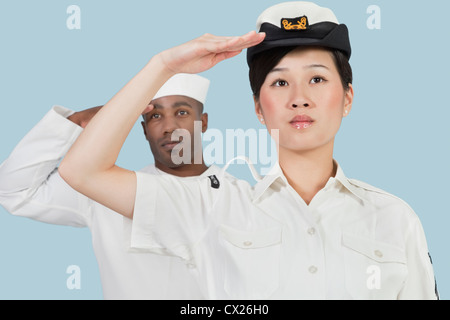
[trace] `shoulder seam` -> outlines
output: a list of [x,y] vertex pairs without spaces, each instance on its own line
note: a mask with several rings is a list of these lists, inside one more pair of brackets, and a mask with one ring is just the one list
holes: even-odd
[[384,195],[397,200],[399,201],[410,210],[414,212],[412,208],[406,201],[399,197],[382,189],[378,188],[366,183],[356,179],[348,179],[349,182],[356,187],[361,188],[370,192],[373,192]]

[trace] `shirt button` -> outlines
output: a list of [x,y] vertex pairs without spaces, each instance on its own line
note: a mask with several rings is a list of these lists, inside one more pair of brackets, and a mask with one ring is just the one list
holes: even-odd
[[381,251],[377,250],[375,250],[374,253],[377,257],[382,258],[383,257],[383,253]]
[[309,235],[314,235],[316,231],[315,228],[312,227],[308,229],[307,232]]
[[243,242],[243,245],[247,247],[251,246],[252,244],[252,242],[250,241],[247,241]]
[[316,266],[313,265],[309,267],[308,270],[311,274],[315,274],[317,271],[318,270]]

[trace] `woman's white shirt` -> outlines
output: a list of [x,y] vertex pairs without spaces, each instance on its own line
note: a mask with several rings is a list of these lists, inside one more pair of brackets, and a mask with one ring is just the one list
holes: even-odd
[[181,257],[197,277],[206,297],[212,299],[436,299],[434,275],[422,226],[414,211],[401,199],[361,182],[346,178],[340,166],[336,174],[307,206],[301,197],[291,188],[277,163],[272,171],[253,187],[246,182],[224,173],[211,177],[184,179],[181,183],[170,176],[155,176],[137,172],[137,192],[133,222],[125,218],[125,223],[129,228],[131,250],[148,251]]

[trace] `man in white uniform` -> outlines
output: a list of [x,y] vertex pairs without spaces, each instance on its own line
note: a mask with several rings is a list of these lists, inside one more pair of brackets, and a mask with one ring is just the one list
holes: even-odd
[[[178,258],[149,254],[137,254],[128,252],[121,236],[123,229],[123,218],[118,214],[75,191],[62,180],[58,173],[57,167],[60,161],[86,125],[101,107],[92,108],[79,112],[75,112],[56,105],[44,117],[19,143],[8,158],[0,166],[0,204],[9,212],[14,215],[27,217],[47,223],[78,227],[87,227],[91,230],[94,249],[99,266],[104,299],[203,299],[198,286],[182,261]],[[175,165],[171,160],[171,151],[177,144],[170,141],[172,132],[176,129],[184,129],[193,134],[194,121],[201,121],[203,132],[207,126],[207,114],[202,112],[210,81],[198,75],[182,74],[172,78],[164,85],[151,102],[156,107],[150,112],[143,115],[143,123],[144,133],[154,155],[155,163],[144,168],[143,172],[159,175],[169,174],[180,177],[198,175],[213,176],[218,169],[213,166],[208,168],[204,162]],[[191,160],[196,155],[192,151]]]

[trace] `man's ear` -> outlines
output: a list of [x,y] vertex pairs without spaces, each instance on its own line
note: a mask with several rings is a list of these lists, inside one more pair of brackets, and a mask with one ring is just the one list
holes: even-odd
[[203,113],[201,116],[202,126],[202,133],[206,132],[206,131],[208,127],[208,115],[207,113]]
[[146,123],[143,121],[141,121],[141,123],[145,137],[148,142],[146,127]]

